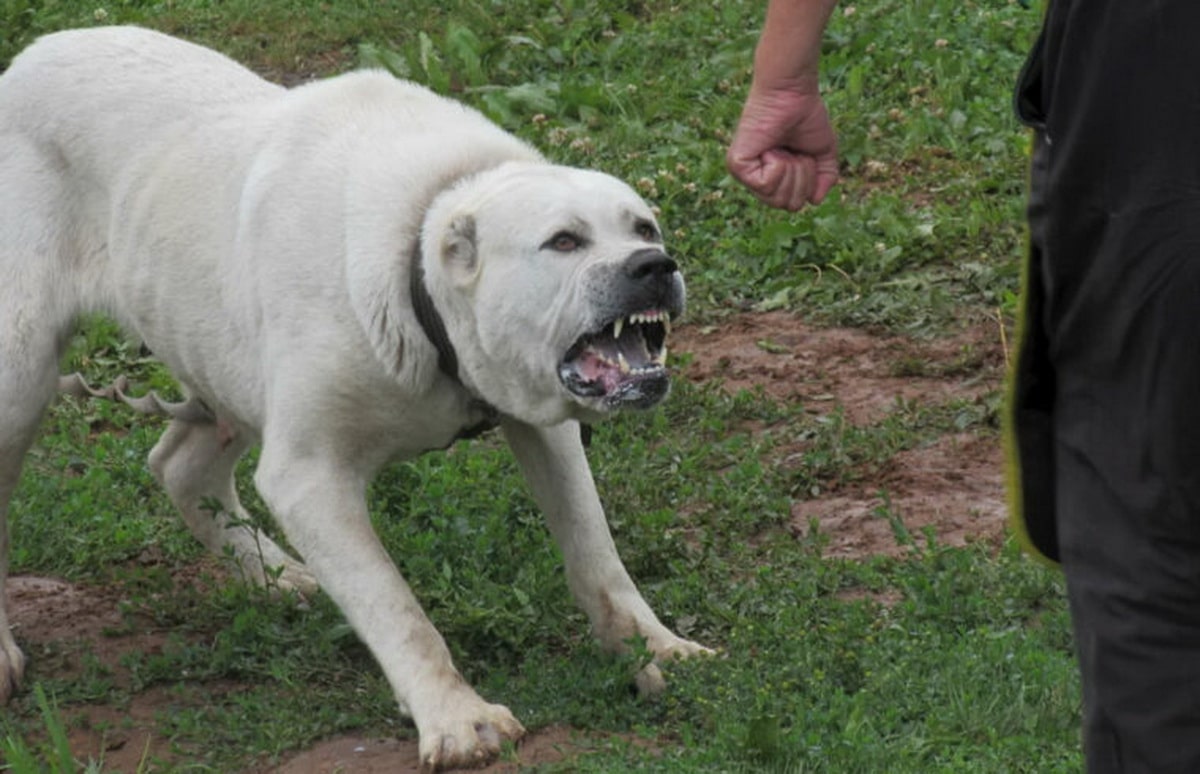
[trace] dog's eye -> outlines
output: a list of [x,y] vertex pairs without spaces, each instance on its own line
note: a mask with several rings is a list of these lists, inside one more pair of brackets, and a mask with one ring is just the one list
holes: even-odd
[[660,239],[657,228],[651,222],[644,220],[639,220],[635,225],[635,233],[641,238],[647,241],[658,242]]
[[543,244],[543,248],[548,248],[558,252],[572,252],[583,247],[585,243],[582,237],[567,231],[561,231],[552,236],[547,242]]

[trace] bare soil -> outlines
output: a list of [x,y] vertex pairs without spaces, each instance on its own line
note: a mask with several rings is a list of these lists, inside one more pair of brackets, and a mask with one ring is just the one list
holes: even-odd
[[[877,421],[904,403],[940,404],[956,399],[980,400],[1002,388],[1005,363],[1004,339],[996,321],[984,320],[962,328],[956,335],[928,340],[891,335],[881,336],[859,329],[813,327],[787,313],[741,314],[717,325],[683,327],[673,341],[674,350],[691,355],[684,375],[696,381],[716,381],[729,391],[760,389],[779,401],[798,402],[814,415],[841,411],[848,422],[861,425]],[[964,433],[941,437],[932,445],[900,452],[871,481],[844,485],[815,499],[797,500],[792,506],[792,528],[797,534],[807,532],[814,517],[829,541],[824,550],[827,556],[846,558],[901,553],[907,549],[897,541],[890,522],[879,514],[885,509],[898,516],[917,539],[930,529],[940,545],[960,546],[970,541],[1001,542],[1004,531],[1005,513],[1001,444],[995,436]]]
[[[734,315],[715,325],[684,325],[673,335],[673,350],[684,355],[683,375],[691,380],[719,383],[725,390],[760,389],[777,400],[800,403],[816,415],[840,410],[848,421],[865,424],[881,419],[901,401],[937,403],[956,398],[978,399],[1000,388],[1004,363],[1003,339],[994,321],[967,326],[954,336],[929,341],[857,330],[814,327],[789,314],[775,313]],[[913,535],[930,530],[941,544],[959,545],[972,541],[999,542],[1005,526],[1000,446],[995,436],[964,433],[945,436],[930,445],[901,452],[869,483],[845,485],[814,499],[797,501],[792,508],[792,529],[799,534],[809,530],[814,519],[828,539],[824,550],[829,557],[850,558],[903,552],[881,508],[899,515]],[[55,578],[13,577],[8,582],[9,614],[29,657],[39,661],[39,673],[78,674],[86,657],[93,656],[120,680],[124,654],[154,652],[165,644],[168,632],[129,626],[122,610],[123,594],[121,587],[77,586]],[[71,740],[76,756],[103,760],[107,771],[135,771],[146,758],[172,759],[169,741],[155,733],[155,716],[187,700],[173,689],[157,688],[135,693],[125,706],[90,705],[72,709]],[[418,758],[415,740],[380,739],[348,735],[322,742],[266,770],[297,774],[337,772],[416,772]],[[556,726],[533,731],[517,749],[518,762],[497,763],[482,771],[512,772],[524,765],[557,761],[605,742],[604,737]],[[194,583],[200,575],[220,576],[217,566],[210,564],[177,577],[177,584]]]

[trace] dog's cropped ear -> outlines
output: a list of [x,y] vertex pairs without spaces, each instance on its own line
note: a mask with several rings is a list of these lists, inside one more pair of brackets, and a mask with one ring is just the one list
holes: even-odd
[[476,226],[474,218],[469,215],[462,215],[453,219],[442,242],[442,258],[452,275],[460,279],[466,279],[476,274],[478,259],[476,244]]

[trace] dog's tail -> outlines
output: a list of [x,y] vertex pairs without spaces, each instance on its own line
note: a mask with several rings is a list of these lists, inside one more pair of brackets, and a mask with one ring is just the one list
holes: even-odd
[[165,416],[187,422],[196,423],[215,423],[217,419],[213,413],[200,399],[193,397],[178,402],[166,401],[153,390],[139,397],[130,396],[127,392],[130,383],[125,375],[118,376],[108,387],[98,389],[90,386],[79,372],[59,377],[58,392],[80,398],[99,398],[123,403],[142,414]]

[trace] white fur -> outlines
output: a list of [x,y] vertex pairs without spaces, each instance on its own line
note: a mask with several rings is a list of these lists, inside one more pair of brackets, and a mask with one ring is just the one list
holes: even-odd
[[[563,553],[571,589],[604,646],[617,650],[639,633],[660,658],[704,650],[665,629],[640,595],[616,555],[574,420],[597,418],[606,408],[568,394],[558,379],[556,366],[571,342],[597,324],[595,307],[614,265],[644,245],[628,226],[632,218],[654,220],[645,203],[627,186],[603,174],[549,165],[538,153],[463,106],[376,71],[351,74],[288,91],[267,83],[219,54],[142,29],[110,28],[48,35],[18,57],[0,80],[0,519],[4,518],[24,454],[57,384],[56,364],[75,319],[82,312],[107,312],[147,343],[176,376],[192,403],[216,418],[176,417],[150,456],[151,467],[197,537],[217,553],[231,549],[245,575],[263,582],[269,569],[282,569],[279,584],[310,593],[319,582],[371,649],[419,731],[422,763],[431,768],[473,763],[496,756],[502,740],[518,738],[524,729],[506,708],[485,702],[458,676],[449,652],[369,525],[366,484],[385,462],[442,447],[480,416],[475,396],[503,412],[502,428]],[[438,371],[436,354],[410,309],[408,257],[419,241],[429,288],[460,358],[463,389]],[[242,512],[231,480],[235,462],[256,441],[263,445],[255,483],[304,565],[259,533],[228,523]],[[0,605],[0,700],[9,698],[25,665]],[[563,222],[584,223],[592,237],[586,250],[566,256],[537,249]],[[7,530],[0,544],[0,583],[7,571]],[[217,518],[200,506],[210,497],[225,507]],[[660,681],[652,665],[645,681]]]

